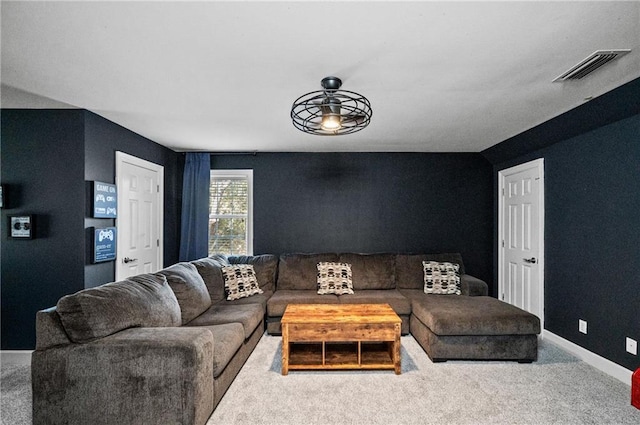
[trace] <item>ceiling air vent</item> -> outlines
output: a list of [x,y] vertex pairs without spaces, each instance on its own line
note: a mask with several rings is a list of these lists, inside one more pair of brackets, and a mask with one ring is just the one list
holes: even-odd
[[628,49],[623,49],[621,50],[598,50],[553,80],[553,82],[560,82],[568,80],[578,80],[590,74],[604,65],[632,51]]

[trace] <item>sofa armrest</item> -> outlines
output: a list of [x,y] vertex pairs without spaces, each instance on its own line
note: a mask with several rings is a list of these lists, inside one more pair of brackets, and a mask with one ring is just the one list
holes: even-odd
[[488,287],[487,283],[480,279],[470,275],[466,274],[460,275],[461,287],[461,291],[462,295],[477,296],[484,296],[488,295]]
[[36,312],[36,322],[35,326],[36,332],[36,350],[43,350],[51,347],[71,344],[72,343],[65,331],[55,306]]
[[33,424],[53,423],[130,424],[150,423],[159,424],[178,423],[204,425],[214,408],[213,361],[213,336],[209,329],[174,327],[170,328],[131,328],[86,344],[75,344],[34,351],[32,359]]

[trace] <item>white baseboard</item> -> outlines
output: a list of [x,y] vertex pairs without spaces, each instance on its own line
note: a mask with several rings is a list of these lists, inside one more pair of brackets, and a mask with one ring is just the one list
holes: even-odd
[[578,345],[571,342],[544,329],[541,335],[543,339],[556,345],[577,357],[584,362],[617,379],[627,385],[631,386],[632,371],[625,368]]
[[4,364],[25,365],[30,365],[31,361],[32,350],[4,350],[0,352],[0,363]]

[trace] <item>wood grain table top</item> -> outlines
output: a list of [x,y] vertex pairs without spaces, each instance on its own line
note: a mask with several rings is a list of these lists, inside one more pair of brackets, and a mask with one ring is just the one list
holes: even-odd
[[380,323],[401,323],[401,320],[389,304],[289,304],[280,322],[284,324],[289,323],[315,323],[319,324],[342,323],[367,323],[371,324]]

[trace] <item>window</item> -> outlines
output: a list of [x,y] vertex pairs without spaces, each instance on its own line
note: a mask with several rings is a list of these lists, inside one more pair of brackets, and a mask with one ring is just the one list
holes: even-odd
[[252,217],[253,174],[252,170],[211,170],[210,189],[209,230],[209,254],[244,255],[252,255],[253,250]]

